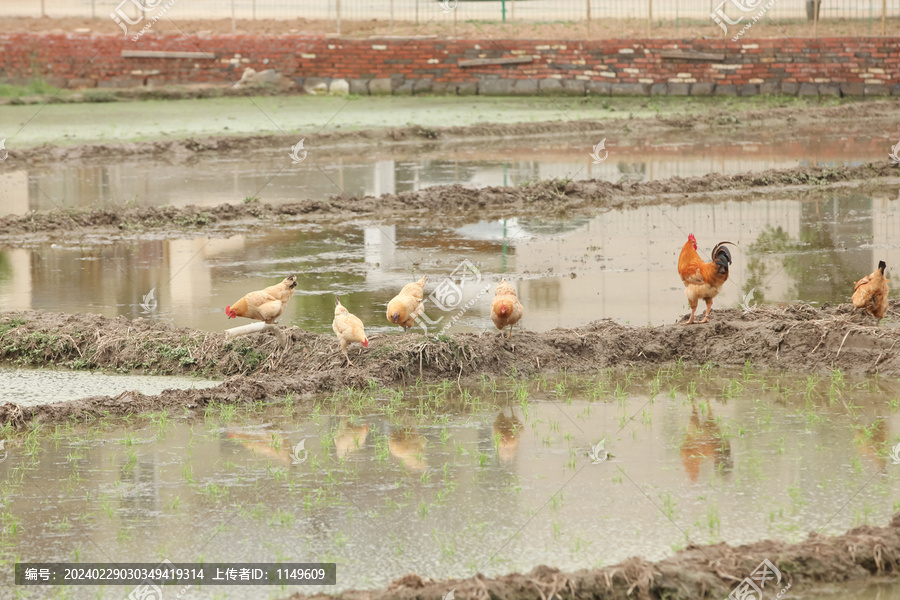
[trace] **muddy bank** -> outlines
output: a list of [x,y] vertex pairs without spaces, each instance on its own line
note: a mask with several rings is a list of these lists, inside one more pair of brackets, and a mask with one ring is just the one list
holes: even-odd
[[[896,576],[900,554],[900,513],[885,527],[861,526],[837,537],[825,537],[812,532],[804,542],[790,544],[769,540],[736,547],[723,543],[705,546],[690,546],[670,558],[654,563],[636,557],[609,567],[565,573],[550,567],[540,566],[525,574],[513,574],[495,578],[479,576],[465,580],[433,581],[413,574],[397,579],[385,590],[344,592],[339,597],[345,600],[417,599],[428,600],[442,597],[454,588],[455,597],[480,600],[499,598],[514,600],[544,600],[555,597],[608,599],[625,598],[644,600],[667,599],[727,598],[737,584],[754,572],[766,558],[782,573],[780,581],[774,578],[765,584],[764,597],[771,598],[787,587],[806,593],[812,588],[831,583],[847,583],[864,580],[873,576]],[[335,598],[324,594],[309,596],[300,593],[290,596],[291,600]]]
[[[850,304],[816,309],[806,305],[759,307],[751,311],[713,309],[710,325],[630,327],[604,319],[576,330],[558,329],[542,333],[518,331],[510,341],[494,333],[435,336],[392,334],[371,335],[369,349],[351,348],[353,367],[345,367],[334,336],[309,333],[294,327],[284,329],[291,342],[283,349],[271,334],[260,334],[226,342],[222,333],[208,333],[143,319],[110,319],[96,315],[37,312],[5,313],[0,320],[0,359],[4,364],[167,374],[194,374],[226,380],[218,387],[196,390],[169,390],[152,398],[135,392],[25,408],[9,404],[0,407],[0,423],[25,424],[33,420],[52,421],[74,417],[81,419],[169,408],[202,407],[212,402],[243,403],[277,398],[290,394],[312,394],[352,387],[364,388],[374,381],[388,388],[421,380],[476,380],[482,375],[501,376],[513,369],[524,374],[555,372],[590,373],[605,367],[652,367],[680,360],[689,365],[712,364],[742,366],[748,361],[755,366],[798,372],[824,372],[834,368],[850,373],[877,373],[889,376],[900,376],[900,353],[895,352],[900,330],[885,326],[875,327],[871,320],[852,312]],[[887,317],[897,316],[900,301],[893,301]]]
[[[480,139],[515,138],[526,136],[580,136],[597,134],[612,141],[639,137],[650,138],[673,132],[684,135],[690,132],[709,140],[733,141],[735,133],[750,129],[757,131],[772,130],[817,131],[826,124],[841,122],[843,131],[882,135],[894,125],[900,98],[875,101],[838,99],[839,106],[819,106],[814,99],[774,99],[767,102],[754,98],[699,98],[690,106],[674,98],[604,98],[598,97],[566,101],[576,104],[603,104],[610,112],[610,120],[564,120],[533,123],[492,123],[446,127],[421,125],[360,130],[316,129],[284,135],[190,137],[174,140],[87,144],[70,146],[50,144],[21,148],[9,147],[9,159],[0,164],[0,171],[49,163],[117,159],[124,157],[152,157],[159,160],[181,160],[207,153],[237,157],[254,149],[291,148],[301,136],[307,140],[306,146],[326,157],[329,149],[353,145],[474,142]],[[107,100],[195,97],[214,97],[222,94],[215,88],[195,87],[140,91],[131,90],[103,91]],[[227,95],[246,95],[258,92],[228,89]],[[336,107],[348,102],[346,98],[333,98]],[[654,117],[634,118],[651,111],[659,113]],[[793,106],[779,107],[778,102],[794,102]],[[270,89],[258,91],[263,96],[274,92]],[[694,114],[672,114],[674,109]],[[536,104],[547,99],[534,99]]]
[[402,216],[407,223],[419,218],[432,219],[436,210],[448,225],[469,223],[476,212],[483,219],[499,214],[509,216],[511,209],[517,216],[580,213],[609,209],[663,205],[674,206],[695,202],[720,202],[737,199],[752,200],[771,193],[821,196],[824,186],[867,186],[869,193],[879,189],[893,197],[900,173],[900,169],[885,162],[855,166],[828,167],[810,166],[737,174],[712,174],[696,177],[636,182],[625,180],[615,183],[598,180],[548,180],[517,187],[489,187],[473,189],[458,185],[437,186],[418,191],[359,198],[337,195],[321,200],[314,199],[275,205],[256,201],[207,207],[150,207],[76,210],[72,209],[0,217],[0,244],[38,243],[55,240],[71,244],[74,233],[81,237],[80,243],[90,243],[86,236],[104,236],[118,239],[137,236],[150,232],[167,237],[181,237],[186,232],[200,232],[212,236],[227,236],[239,231],[316,219],[384,218]]

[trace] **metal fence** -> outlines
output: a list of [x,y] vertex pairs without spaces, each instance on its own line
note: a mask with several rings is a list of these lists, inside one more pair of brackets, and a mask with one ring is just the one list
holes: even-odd
[[[424,22],[437,16],[448,15],[442,9],[442,0],[0,0],[0,16],[59,17],[83,17],[106,18],[118,8],[135,15],[141,2],[157,11],[159,6],[170,5],[166,16],[174,19],[305,19],[358,21],[375,19],[389,21]],[[636,19],[658,21],[707,21],[717,9],[732,16],[746,9],[772,5],[766,12],[766,18],[777,20],[805,20],[812,16],[814,0],[658,0],[446,0],[448,7],[457,4],[457,18],[496,22],[573,22],[603,19]],[[883,14],[888,18],[900,17],[900,0],[820,0],[819,20],[880,20]]]

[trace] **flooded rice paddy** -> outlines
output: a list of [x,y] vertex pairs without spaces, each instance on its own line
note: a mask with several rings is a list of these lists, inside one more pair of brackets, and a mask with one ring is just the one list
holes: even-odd
[[[466,578],[478,571],[494,576],[549,563],[566,571],[613,564],[636,554],[655,561],[689,545],[727,541],[734,545],[768,538],[800,542],[810,530],[832,535],[862,523],[885,524],[898,507],[898,469],[888,454],[900,437],[900,384],[892,379],[781,375],[752,370],[684,369],[677,365],[657,372],[601,373],[591,377],[523,378],[515,374],[461,388],[450,382],[392,390],[373,387],[323,398],[314,413],[298,411],[291,397],[254,407],[210,406],[203,415],[151,414],[82,425],[65,424],[20,434],[5,445],[9,457],[0,464],[4,532],[0,552],[3,560],[80,561],[242,561],[336,561],[338,586],[330,591],[381,586],[412,571],[435,578]],[[283,598],[293,588],[192,588],[191,598]],[[66,597],[119,598],[121,590],[77,587],[62,591]],[[892,598],[893,586],[871,585],[840,597]]]
[[0,367],[0,403],[14,402],[22,406],[60,402],[101,395],[115,396],[125,391],[137,391],[147,395],[156,395],[167,389],[201,389],[217,385],[221,382],[183,377],[167,376],[119,375],[78,371],[46,369],[15,369]]
[[[890,143],[887,137],[818,131],[812,134],[783,131],[759,130],[736,134],[734,139],[716,142],[688,132],[661,135],[658,139],[635,138],[613,132],[591,136],[528,136],[495,140],[478,139],[452,143],[421,144],[413,148],[401,146],[332,148],[316,151],[308,141],[309,154],[303,162],[291,165],[290,148],[254,149],[228,156],[167,156],[158,154],[140,159],[92,160],[87,163],[45,164],[0,174],[0,199],[7,214],[26,214],[30,211],[83,207],[219,205],[254,198],[275,204],[342,194],[357,197],[418,190],[437,185],[458,184],[469,187],[512,186],[553,178],[645,181],[719,173],[734,173],[811,165],[856,165],[882,160]],[[604,135],[609,158],[596,165],[590,157],[591,149]]]
[[[517,217],[448,226],[438,214],[431,225],[411,225],[401,221],[316,223],[237,235],[229,238],[161,239],[148,235],[145,239],[83,246],[75,240],[37,247],[0,250],[0,303],[11,309],[39,309],[161,319],[209,331],[220,331],[237,323],[226,318],[223,309],[249,291],[279,282],[287,273],[298,273],[299,286],[280,323],[316,332],[330,333],[334,293],[367,324],[370,334],[396,330],[383,318],[385,304],[403,285],[423,272],[431,278],[426,296],[465,260],[479,268],[481,281],[468,280],[454,306],[426,301],[426,316],[441,328],[469,304],[449,332],[491,330],[489,309],[492,286],[502,276],[515,283],[527,311],[521,325],[534,331],[576,327],[602,317],[637,325],[671,323],[687,311],[682,284],[675,269],[678,254],[689,232],[698,237],[701,255],[707,255],[715,243],[726,239],[737,244],[729,280],[715,301],[714,308],[776,302],[847,303],[855,280],[872,271],[879,260],[886,260],[889,271],[900,262],[900,199],[825,188],[808,200],[776,199],[616,210],[581,216]],[[143,299],[153,289],[155,307]]]

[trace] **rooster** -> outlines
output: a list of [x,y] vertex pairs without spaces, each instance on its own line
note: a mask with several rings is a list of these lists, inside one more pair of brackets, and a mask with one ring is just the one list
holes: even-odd
[[364,330],[364,326],[362,322],[359,318],[352,314],[341,304],[338,296],[335,296],[335,305],[333,325],[333,330],[337,336],[341,347],[341,351],[348,361],[348,366],[353,365],[347,353],[347,347],[350,343],[357,342],[361,343],[364,347],[368,348],[368,340]]
[[495,296],[491,305],[491,318],[495,325],[501,332],[508,325],[510,329],[507,338],[511,338],[513,326],[522,318],[524,310],[523,306],[519,301],[514,287],[503,279],[496,287]]
[[392,323],[397,324],[403,327],[405,332],[414,325],[416,320],[424,311],[424,287],[427,281],[427,276],[424,276],[416,282],[410,283],[404,286],[399,294],[392,299],[388,304],[386,314],[388,320]]
[[297,283],[297,275],[291,275],[278,284],[259,291],[250,292],[232,305],[226,307],[225,311],[228,318],[244,317],[261,321],[271,325],[281,316],[287,303],[293,294]]
[[685,293],[691,308],[691,317],[685,324],[695,324],[694,317],[700,298],[704,300],[707,306],[705,315],[701,323],[707,323],[713,300],[727,280],[732,259],[730,251],[723,245],[732,243],[727,241],[718,243],[712,251],[712,262],[704,262],[697,253],[697,245],[695,236],[690,234],[680,253],[677,266],[679,274],[686,288]]
[[864,309],[878,319],[883,318],[888,308],[889,280],[885,278],[884,273],[886,266],[885,261],[879,261],[878,269],[855,283],[855,290],[852,296],[852,302],[856,308]]

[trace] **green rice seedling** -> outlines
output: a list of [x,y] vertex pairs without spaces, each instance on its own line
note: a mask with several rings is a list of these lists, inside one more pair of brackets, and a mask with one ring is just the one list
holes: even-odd
[[122,469],[123,474],[130,474],[133,470],[137,462],[137,456],[135,451],[132,449],[127,452],[127,460]]
[[223,498],[228,495],[228,489],[225,487],[213,482],[209,482],[202,490],[202,493],[210,499],[214,499]]
[[739,397],[744,387],[742,383],[737,380],[727,380],[727,381],[723,388],[723,397],[726,399],[733,399]]
[[294,524],[295,517],[291,512],[283,511],[279,508],[276,508],[268,522],[270,526],[277,524],[279,524],[283,527],[288,527]]
[[343,531],[338,530],[335,534],[333,542],[334,546],[340,549],[344,548],[346,541],[345,542]]
[[713,504],[708,506],[707,507],[707,523],[709,530],[711,534],[718,532],[720,529],[720,519],[717,504]]
[[664,496],[661,492],[659,495],[662,505],[663,512],[669,520],[674,520],[675,508],[676,504],[672,496],[671,492],[666,491]]
[[550,496],[549,502],[551,510],[559,510],[563,506],[564,502],[564,496],[561,491]]
[[114,513],[111,503],[111,500],[107,494],[102,494],[100,500],[100,506],[102,511],[106,513],[109,518],[112,518]]
[[30,430],[25,439],[26,454],[35,457],[40,448],[39,431],[40,427],[38,426]]
[[522,381],[517,384],[514,393],[516,398],[519,403],[527,402],[529,395],[527,383],[528,382]]
[[577,416],[576,418],[582,421],[588,421],[592,413],[591,409],[592,405],[587,403],[582,410]]
[[193,473],[193,469],[191,464],[186,464],[182,466],[182,476],[184,480],[187,484],[191,484],[194,482]]
[[651,401],[658,395],[661,389],[662,382],[661,379],[660,370],[658,370],[656,376],[649,382],[648,387],[648,396]]

